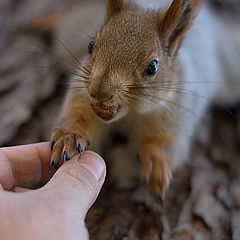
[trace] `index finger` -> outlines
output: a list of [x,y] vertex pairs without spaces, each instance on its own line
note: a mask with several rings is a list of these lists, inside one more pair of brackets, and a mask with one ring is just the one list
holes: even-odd
[[45,180],[49,178],[51,174],[49,167],[49,163],[51,154],[51,148],[49,142],[40,143],[12,147],[0,148],[0,183],[5,190],[10,190],[17,185],[30,186],[39,182]]

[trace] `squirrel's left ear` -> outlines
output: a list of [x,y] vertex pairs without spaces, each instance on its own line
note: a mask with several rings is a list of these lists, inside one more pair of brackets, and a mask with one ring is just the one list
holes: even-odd
[[132,0],[106,0],[107,12],[107,18],[110,19],[110,18],[124,10],[135,6],[135,4],[130,1]]
[[174,0],[168,9],[165,14],[164,14],[158,18],[159,31],[162,43],[163,43],[163,47],[167,50],[167,54],[172,55],[176,54],[180,46],[185,34],[192,24],[194,19],[196,16],[201,4],[206,0]]

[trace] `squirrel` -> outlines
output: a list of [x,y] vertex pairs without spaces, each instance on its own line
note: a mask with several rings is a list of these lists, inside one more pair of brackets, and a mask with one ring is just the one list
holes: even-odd
[[212,11],[206,1],[196,0],[173,0],[167,8],[145,7],[130,0],[106,0],[107,17],[104,26],[88,44],[88,52],[81,62],[77,58],[75,64],[75,72],[70,82],[70,86],[57,124],[51,134],[52,152],[50,167],[58,167],[72,156],[74,151],[81,153],[89,148],[96,151],[105,140],[111,130],[115,129],[127,135],[130,147],[126,150],[131,155],[138,155],[141,165],[140,180],[147,183],[151,194],[163,197],[169,185],[173,171],[179,167],[187,157],[195,128],[211,102],[232,102],[239,98],[240,94],[239,67],[233,68],[240,60],[240,55],[236,53],[240,48],[239,42],[230,37],[230,31]]

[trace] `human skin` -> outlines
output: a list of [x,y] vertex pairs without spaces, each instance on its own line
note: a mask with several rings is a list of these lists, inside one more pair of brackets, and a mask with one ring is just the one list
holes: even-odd
[[[50,143],[40,143],[29,145],[5,148],[0,148],[0,233],[1,239],[14,239],[23,240],[33,239],[37,240],[42,239],[69,239],[79,239],[84,240],[89,239],[88,232],[85,226],[85,216],[88,210],[92,205],[97,197],[104,181],[106,172],[105,164],[102,158],[94,152],[87,151],[81,157],[78,155],[65,163],[53,174],[49,169],[49,161],[51,154]],[[39,189],[19,192],[15,186],[22,185],[24,186],[36,184],[51,178],[46,185]]]

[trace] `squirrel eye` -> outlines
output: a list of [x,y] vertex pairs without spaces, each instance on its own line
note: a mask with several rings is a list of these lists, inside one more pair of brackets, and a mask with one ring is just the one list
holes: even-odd
[[156,60],[152,60],[149,64],[147,68],[144,73],[144,75],[150,76],[151,77],[155,75],[157,73],[158,69],[158,61]]
[[88,46],[88,52],[91,56],[92,52],[95,39],[93,38],[90,42]]

